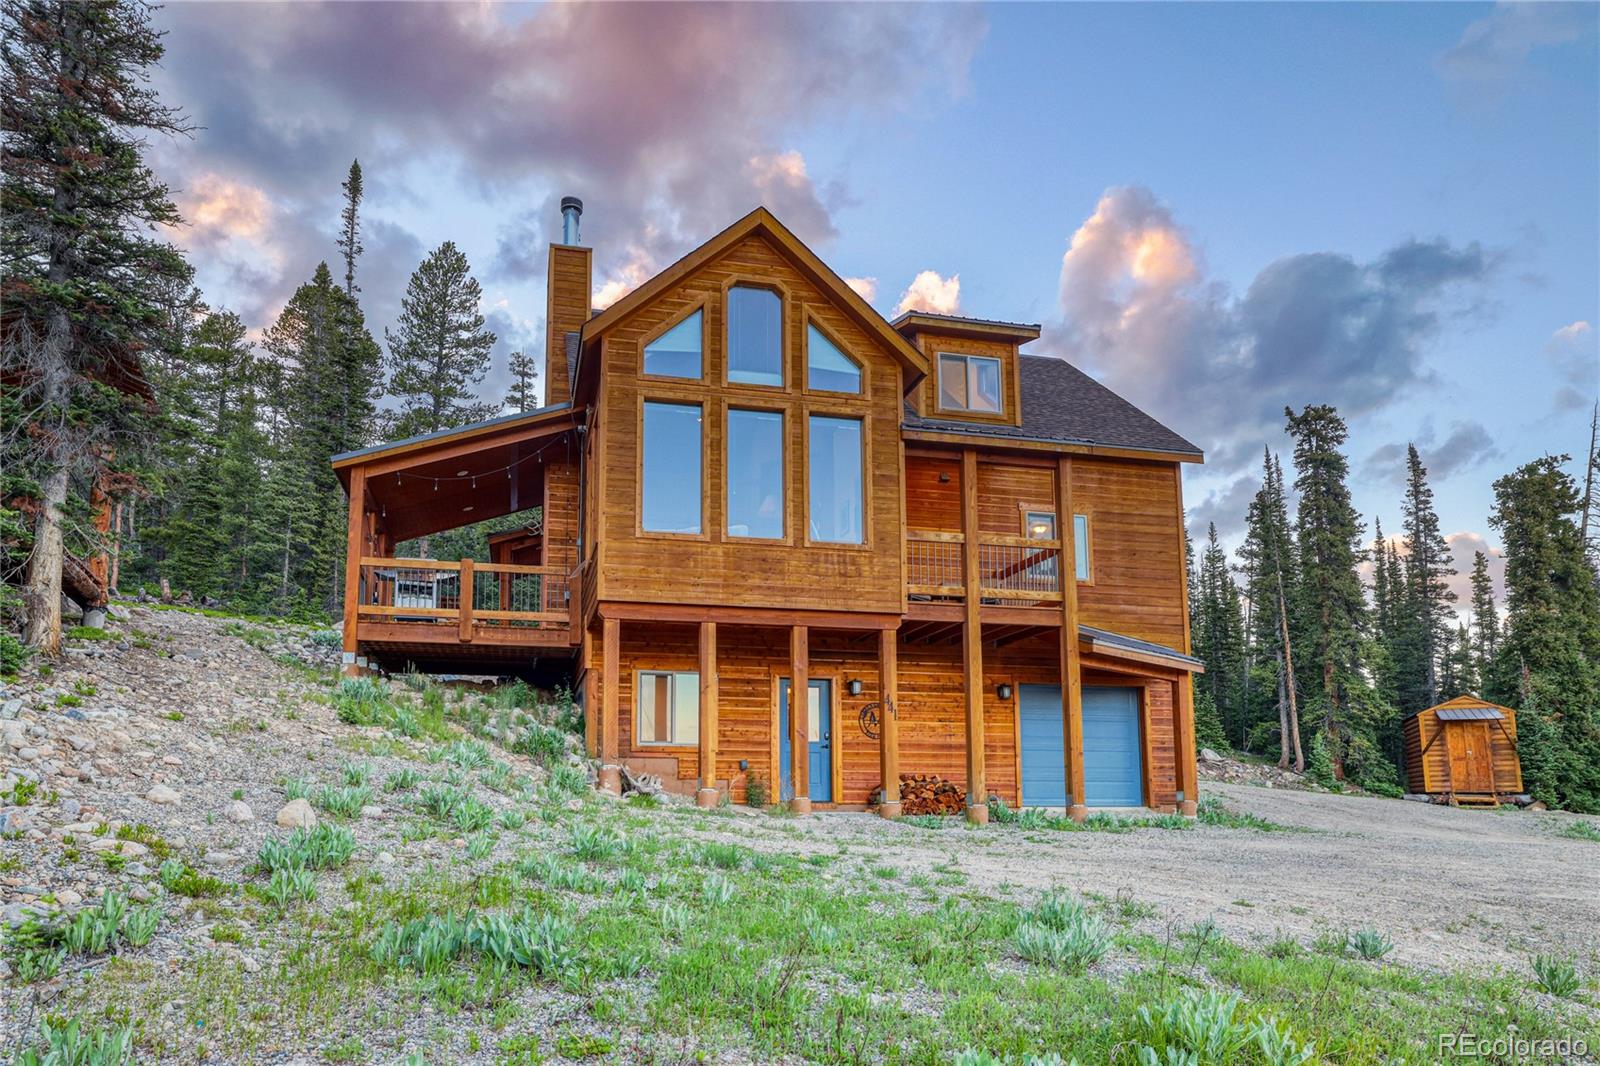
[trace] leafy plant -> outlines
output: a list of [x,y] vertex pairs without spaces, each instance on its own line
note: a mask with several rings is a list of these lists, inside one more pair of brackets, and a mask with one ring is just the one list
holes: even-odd
[[152,906],[131,909],[123,920],[122,932],[129,945],[136,948],[146,946],[153,937],[158,928],[163,917],[163,913],[160,907]]
[[559,730],[536,722],[529,724],[511,745],[511,750],[529,756],[538,764],[547,768],[557,763],[564,757],[566,749],[566,734]]
[[1080,972],[1100,960],[1110,947],[1110,932],[1099,918],[1089,913],[1082,903],[1062,891],[1054,890],[1045,894],[1025,916],[1016,933],[1016,947],[1019,955],[1029,961],[1075,973]]
[[281,909],[298,900],[309,901],[315,899],[317,889],[315,875],[311,870],[300,867],[281,867],[273,870],[264,891],[266,898]]
[[317,790],[312,801],[317,807],[341,817],[353,818],[359,815],[362,808],[369,804],[373,796],[372,789],[365,784],[341,787],[325,786]]
[[1561,998],[1570,998],[1581,986],[1581,981],[1574,965],[1568,960],[1545,954],[1534,955],[1532,962],[1532,967],[1539,988],[1552,995]]
[[404,791],[415,787],[422,779],[421,774],[415,769],[411,767],[405,767],[388,775],[384,783],[385,791]]
[[732,900],[735,894],[735,885],[720,873],[710,873],[703,881],[701,894],[704,901],[711,906],[718,906],[726,904]]
[[258,863],[263,869],[275,872],[282,869],[328,869],[344,866],[355,850],[355,838],[351,831],[343,827],[319,825],[311,829],[296,829],[288,838],[269,838],[263,842],[258,852]]
[[563,764],[550,768],[547,780],[548,789],[555,795],[569,794],[576,795],[585,792],[588,788],[588,780],[584,773],[576,767],[566,764]]
[[69,954],[98,955],[107,952],[115,945],[119,928],[128,906],[127,896],[107,891],[97,907],[80,910],[64,927],[64,944]]
[[340,771],[345,784],[349,786],[362,786],[367,784],[371,771],[370,765],[364,762],[346,761],[341,764]]
[[1349,947],[1362,958],[1368,960],[1379,960],[1388,954],[1394,947],[1392,940],[1377,930],[1369,927],[1364,927],[1351,934],[1348,940]]
[[753,772],[748,775],[746,782],[746,804],[753,808],[764,808],[771,803],[771,792],[765,777],[758,773]]
[[16,1066],[118,1066],[132,1061],[134,1029],[132,1025],[96,1032],[85,1029],[80,1019],[72,1018],[60,1023],[47,1019],[41,1021],[35,1042],[21,1050],[13,1061]]
[[493,808],[472,796],[466,796],[454,809],[451,816],[456,826],[465,833],[473,833],[484,829],[493,824],[495,816]]
[[621,834],[606,826],[585,822],[576,822],[569,828],[569,849],[574,856],[582,860],[604,860],[612,858],[624,849],[625,841]]

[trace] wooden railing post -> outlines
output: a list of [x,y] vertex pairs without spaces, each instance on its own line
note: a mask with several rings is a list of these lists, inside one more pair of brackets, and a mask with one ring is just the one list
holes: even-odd
[[473,638],[473,603],[475,587],[474,559],[468,558],[461,561],[459,573],[458,592],[459,620],[459,641],[470,642]]
[[716,771],[718,722],[717,623],[704,620],[699,627],[699,680],[700,686],[699,751],[700,786],[696,796],[696,804],[703,808],[715,808],[721,800]]
[[884,629],[879,632],[880,700],[879,727],[880,767],[882,795],[878,812],[885,818],[893,819],[901,816],[902,806],[899,785],[899,753],[897,707],[898,696],[897,667],[898,630]]
[[982,602],[979,554],[980,545],[977,505],[977,454],[972,448],[963,450],[961,481],[962,521],[964,540],[964,586],[963,663],[967,757],[967,818],[974,823],[985,824],[988,819],[985,755],[985,732],[983,698],[983,663],[981,629],[981,606]]

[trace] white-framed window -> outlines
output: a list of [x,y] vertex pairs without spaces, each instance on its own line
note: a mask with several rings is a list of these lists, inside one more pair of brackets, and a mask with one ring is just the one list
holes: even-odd
[[702,375],[703,329],[703,312],[697,309],[673,327],[646,345],[644,352],[643,371],[646,375],[699,379]]
[[[1057,534],[1055,512],[1045,511],[1027,511],[1024,519],[1025,537],[1034,540],[1056,540]],[[1032,562],[1026,569],[1031,578],[1053,585],[1057,585],[1058,561],[1055,555]]]
[[780,539],[784,536],[785,485],[784,468],[784,414],[779,411],[730,408],[727,413],[726,453],[727,531],[728,536]]
[[639,671],[636,678],[636,698],[637,708],[635,742],[640,745],[670,745],[683,746],[699,744],[699,674],[692,671]]
[[984,413],[1001,413],[1001,360],[991,357],[942,353],[939,357],[939,404],[944,409]]
[[780,295],[767,288],[739,285],[728,289],[726,304],[727,332],[727,377],[730,382],[782,387],[784,382],[782,330],[783,307]]
[[1089,523],[1088,516],[1081,514],[1074,514],[1074,538],[1076,579],[1080,581],[1089,581],[1090,576]]

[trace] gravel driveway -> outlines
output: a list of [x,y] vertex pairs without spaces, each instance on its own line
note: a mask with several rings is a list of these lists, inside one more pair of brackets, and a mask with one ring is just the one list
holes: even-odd
[[1473,811],[1399,801],[1206,782],[1203,790],[1222,797],[1227,807],[1309,832],[1275,832],[1202,826],[1188,832],[1148,829],[1125,833],[1028,831],[1001,825],[970,833],[957,825],[935,830],[886,823],[868,814],[832,813],[779,821],[752,814],[740,819],[739,838],[755,846],[827,853],[839,849],[909,873],[957,864],[975,887],[998,891],[1008,884],[1030,895],[1056,884],[1109,896],[1122,891],[1158,909],[1151,931],[1173,921],[1182,927],[1210,918],[1231,938],[1264,941],[1285,934],[1307,943],[1320,933],[1372,926],[1394,939],[1394,960],[1433,970],[1487,969],[1499,964],[1525,971],[1530,954],[1545,951],[1600,962],[1600,844],[1556,835],[1574,816],[1560,813]]

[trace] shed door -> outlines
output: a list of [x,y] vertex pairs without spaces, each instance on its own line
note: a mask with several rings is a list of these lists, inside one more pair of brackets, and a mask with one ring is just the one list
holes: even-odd
[[1085,803],[1092,807],[1143,806],[1144,802],[1141,767],[1141,737],[1137,689],[1129,687],[1084,687],[1082,719],[1083,727]]
[[1021,802],[1028,806],[1067,807],[1064,732],[1060,686],[1024,684],[1019,686],[1019,704],[1021,751]]
[[1459,793],[1489,793],[1494,791],[1493,765],[1489,731],[1490,723],[1486,721],[1459,721],[1448,723],[1446,740],[1449,747],[1452,791]]

